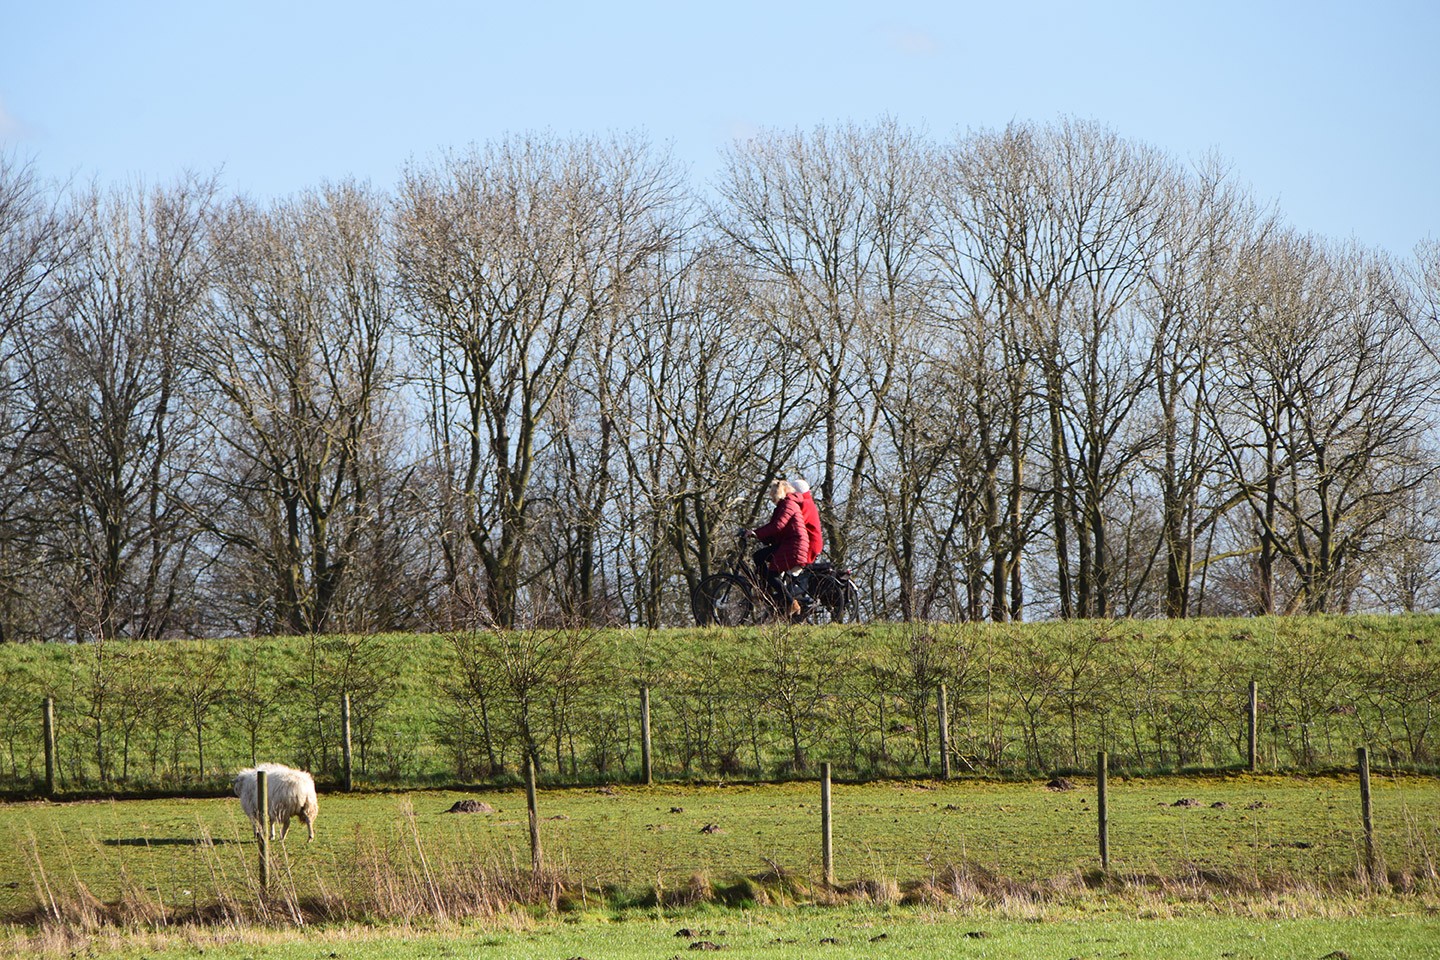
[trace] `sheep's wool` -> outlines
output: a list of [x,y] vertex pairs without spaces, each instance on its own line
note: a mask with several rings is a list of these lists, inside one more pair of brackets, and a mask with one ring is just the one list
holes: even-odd
[[275,825],[280,824],[279,840],[284,840],[291,817],[298,817],[308,827],[308,840],[314,839],[314,823],[318,813],[318,802],[314,782],[310,773],[278,764],[262,763],[256,767],[241,770],[234,778],[234,791],[240,801],[242,809],[252,822],[258,839],[260,835],[259,810],[257,790],[257,771],[264,771],[267,776],[267,788],[270,823],[270,838],[275,840]]

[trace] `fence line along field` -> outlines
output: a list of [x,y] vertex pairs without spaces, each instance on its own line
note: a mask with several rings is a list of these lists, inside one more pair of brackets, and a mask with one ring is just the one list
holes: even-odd
[[[889,902],[958,898],[978,903],[1016,897],[1041,901],[1084,897],[1090,889],[1154,888],[1169,896],[1208,898],[1302,891],[1390,890],[1439,904],[1440,792],[1430,777],[1376,777],[1372,792],[1378,871],[1368,876],[1357,777],[1248,776],[1111,779],[1108,789],[1110,871],[1099,870],[1095,780],[1011,782],[904,781],[833,785],[834,888]],[[324,795],[314,844],[299,836],[273,846],[272,893],[312,919],[384,920],[429,915],[451,918],[498,907],[494,899],[475,902],[477,888],[505,901],[533,898],[537,876],[554,885],[540,899],[627,903],[717,901],[734,905],[824,898],[819,784],[612,786],[541,790],[536,803],[545,864],[533,873],[523,789]],[[84,909],[156,919],[246,912],[262,899],[255,892],[258,844],[235,799],[13,803],[7,810],[0,860],[0,913],[6,918],[63,920]],[[461,799],[479,812],[448,812]]]
[[621,782],[644,775],[642,696],[648,694],[652,773],[661,780],[811,777],[818,761],[831,762],[839,777],[959,775],[1036,776],[1090,769],[1097,750],[1121,773],[1249,768],[1308,771],[1352,767],[1356,745],[1368,744],[1378,769],[1435,770],[1440,696],[1440,617],[1278,617],[1253,620],[867,626],[645,632],[543,629],[427,635],[330,636],[271,640],[0,646],[0,790],[35,796],[45,787],[45,698],[54,701],[54,790],[73,796],[155,791],[181,795],[226,792],[233,771],[263,759],[311,770],[323,786],[339,784],[345,775],[342,706],[350,702],[356,783],[394,787],[516,782],[524,755],[533,754],[543,784]]

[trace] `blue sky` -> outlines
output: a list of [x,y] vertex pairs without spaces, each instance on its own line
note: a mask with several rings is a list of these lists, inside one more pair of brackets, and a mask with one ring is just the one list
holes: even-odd
[[228,2],[142,3],[0,0],[0,148],[32,161],[45,176],[108,183],[167,181],[183,170],[218,171],[227,190],[274,198],[349,175],[388,188],[409,160],[429,161],[443,150],[535,128],[562,134],[637,131],[672,148],[698,185],[714,174],[720,148],[765,127],[789,129],[891,116],[938,139],[1019,120],[1045,123],[1066,115],[1095,121],[1184,159],[1215,149],[1262,201],[1275,202],[1296,227],[1409,255],[1417,241],[1440,232],[1440,1],[1162,3],[960,2],[716,2],[506,3]]

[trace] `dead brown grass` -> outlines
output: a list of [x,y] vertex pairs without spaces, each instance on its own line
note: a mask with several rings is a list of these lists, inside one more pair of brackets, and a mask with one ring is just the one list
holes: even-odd
[[1404,866],[1342,872],[1328,878],[1221,870],[1190,864],[1163,872],[1070,870],[1035,880],[1006,876],[975,861],[935,865],[925,879],[902,882],[886,876],[868,876],[831,887],[774,863],[759,874],[713,878],[700,871],[669,887],[660,875],[648,889],[599,888],[582,883],[560,863],[534,872],[527,857],[465,842],[428,843],[417,828],[413,810],[404,811],[395,830],[358,832],[342,868],[325,875],[313,861],[302,877],[282,846],[277,850],[268,886],[262,890],[253,845],[217,844],[206,835],[197,849],[205,865],[206,883],[184,902],[164,901],[155,887],[122,872],[119,896],[104,902],[87,887],[68,849],[56,864],[43,862],[32,836],[27,850],[36,906],[0,930],[0,956],[68,957],[88,950],[175,944],[269,943],[318,924],[342,939],[368,929],[436,929],[459,924],[522,928],[534,913],[646,907],[845,905],[915,906],[947,912],[987,912],[1001,917],[1038,918],[1121,903],[1133,917],[1170,917],[1196,912],[1262,918],[1354,916],[1381,901],[1405,902],[1406,907],[1440,911],[1440,882],[1424,830],[1418,826]]

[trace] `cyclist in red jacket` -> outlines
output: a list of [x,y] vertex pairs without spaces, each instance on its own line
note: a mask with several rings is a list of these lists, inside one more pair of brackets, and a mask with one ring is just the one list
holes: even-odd
[[815,562],[823,549],[823,538],[818,509],[813,498],[809,483],[803,478],[798,478],[791,483],[795,490],[801,495],[803,515],[808,534],[809,548],[809,555],[806,561],[807,566]]
[[756,554],[757,564],[764,563],[770,585],[777,595],[792,612],[798,612],[800,591],[794,589],[794,578],[800,574],[811,558],[808,528],[804,518],[803,498],[789,481],[780,478],[771,485],[769,495],[775,506],[770,520],[766,525],[744,532],[768,546]]

